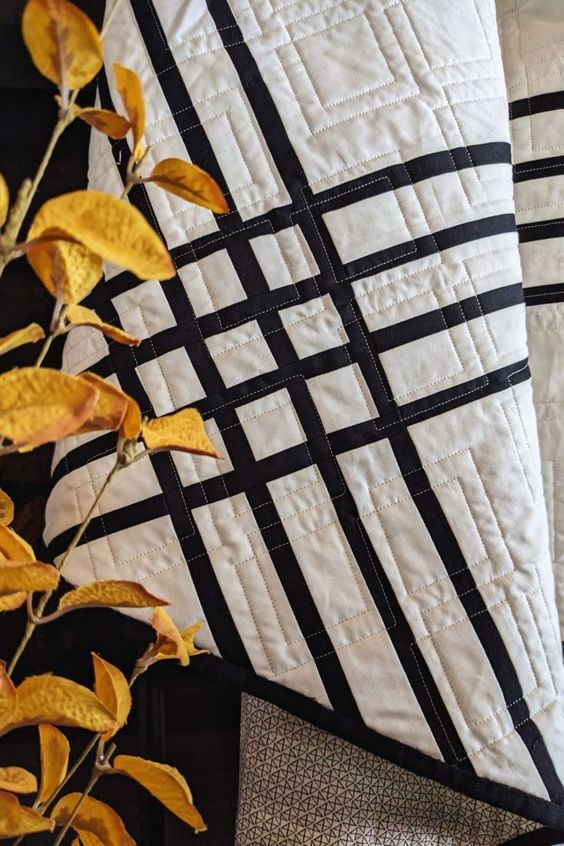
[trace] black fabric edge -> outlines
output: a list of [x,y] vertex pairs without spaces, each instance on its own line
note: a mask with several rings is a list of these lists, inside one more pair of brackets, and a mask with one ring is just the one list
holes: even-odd
[[[533,796],[522,791],[473,774],[444,763],[399,741],[387,737],[374,730],[359,724],[282,685],[260,677],[250,670],[234,665],[214,655],[202,655],[198,657],[197,669],[210,678],[241,690],[273,704],[321,729],[339,737],[406,769],[417,775],[428,778],[467,796],[539,823],[549,828],[547,835],[558,839],[516,839],[508,841],[506,846],[547,846],[564,842],[564,806]],[[536,836],[540,832],[531,832],[524,837]]]
[[564,842],[564,832],[553,829],[543,828],[531,832],[527,832],[505,841],[499,843],[498,846],[557,846]]

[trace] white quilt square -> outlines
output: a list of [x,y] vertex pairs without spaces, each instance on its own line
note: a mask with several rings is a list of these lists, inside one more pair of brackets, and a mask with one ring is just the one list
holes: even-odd
[[307,385],[325,430],[329,433],[359,423],[371,420],[378,417],[378,413],[360,369],[356,363],[334,371],[318,375],[307,380]]
[[171,351],[137,366],[136,370],[147,393],[156,415],[160,416],[192,404],[205,396],[205,392],[185,349],[181,348]]
[[263,336],[258,322],[254,320],[205,340],[208,350],[215,363],[226,386],[230,387],[276,369],[277,364]]
[[112,298],[112,302],[118,313],[121,325],[125,331],[142,340],[152,336],[161,331],[174,327],[176,323],[174,315],[169,305],[162,287],[159,283],[153,282],[149,284],[136,285],[134,289],[127,291]]
[[246,293],[240,281],[236,271],[226,250],[220,250],[204,258],[180,268],[178,273],[197,317],[214,312],[245,299]]
[[259,399],[239,407],[236,411],[255,458],[259,460],[273,454],[287,449],[305,441],[306,437],[292,403],[290,395],[286,389],[282,389]]
[[272,234],[263,235],[251,240],[250,243],[265,277],[267,284],[271,290],[294,284],[316,275],[320,271],[299,226],[294,226]]
[[329,294],[304,303],[281,310],[280,317],[297,355],[301,359],[325,350],[340,346],[350,341],[339,314]]

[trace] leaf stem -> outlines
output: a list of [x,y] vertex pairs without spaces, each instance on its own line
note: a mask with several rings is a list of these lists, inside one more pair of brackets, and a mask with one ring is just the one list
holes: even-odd
[[[88,528],[92,519],[95,510],[116,473],[125,466],[122,456],[118,454],[116,461],[105,480],[81,525],[78,528],[61,560],[57,566],[58,571],[62,571],[72,553]],[[12,675],[38,624],[29,618],[22,638],[12,658],[7,671],[9,676]],[[33,617],[38,618],[42,617],[46,606],[54,591],[48,591],[42,595],[33,613]]]

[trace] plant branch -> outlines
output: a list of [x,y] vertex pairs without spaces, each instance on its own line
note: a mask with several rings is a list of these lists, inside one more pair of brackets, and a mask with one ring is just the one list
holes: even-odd
[[[105,480],[81,525],[78,528],[61,560],[57,566],[57,570],[61,571],[88,528],[92,519],[95,510],[116,473],[125,466],[122,456],[118,454],[116,461]],[[21,640],[8,667],[8,676],[12,675],[23,653],[37,626],[36,618],[41,618],[48,602],[54,591],[49,591],[43,594],[35,610],[32,609]]]
[[115,1],[110,11],[107,16],[101,31],[100,36],[102,40],[105,38],[120,5],[123,0],[115,0]]

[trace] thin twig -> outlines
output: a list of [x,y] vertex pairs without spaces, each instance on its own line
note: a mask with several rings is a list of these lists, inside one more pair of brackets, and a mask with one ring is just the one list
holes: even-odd
[[115,0],[114,4],[111,9],[107,16],[100,33],[100,36],[102,40],[105,38],[120,5],[123,0]]

